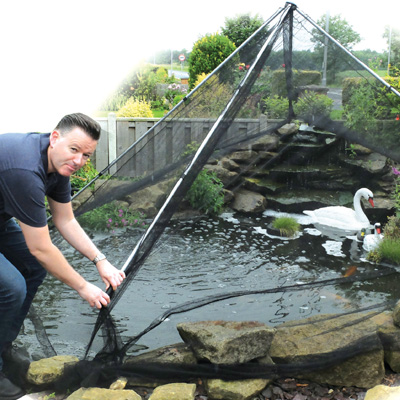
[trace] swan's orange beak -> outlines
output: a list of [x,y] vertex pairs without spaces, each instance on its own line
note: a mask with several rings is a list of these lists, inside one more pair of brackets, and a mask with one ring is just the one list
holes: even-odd
[[373,198],[371,197],[369,197],[368,200],[372,207],[374,207],[374,205]]

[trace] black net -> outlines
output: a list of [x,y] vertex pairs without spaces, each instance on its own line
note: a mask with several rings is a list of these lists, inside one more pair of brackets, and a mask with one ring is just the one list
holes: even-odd
[[[315,355],[312,362],[293,361],[260,366],[253,363],[216,366],[212,364],[183,365],[125,364],[126,355],[136,352],[144,337],[166,321],[180,322],[172,316],[184,315],[184,320],[215,319],[257,320],[275,325],[295,319],[300,325],[302,314],[290,311],[291,296],[298,296],[303,316],[334,314],[331,319],[350,314],[356,317],[345,322],[338,319],[335,329],[338,335],[350,324],[360,323],[360,318],[372,318],[385,310],[391,310],[396,300],[397,268],[388,264],[376,266],[366,260],[356,236],[362,229],[335,232],[322,229],[316,233],[317,221],[307,222],[301,236],[294,239],[278,239],[268,228],[273,213],[305,218],[304,210],[337,205],[352,207],[353,196],[359,188],[368,187],[375,195],[375,210],[363,204],[371,225],[379,221],[384,225],[394,209],[391,194],[396,186],[392,169],[400,160],[400,122],[397,117],[400,112],[400,94],[293,6],[289,4],[280,10],[171,111],[131,145],[120,149],[120,155],[74,198],[75,214],[84,222],[85,215],[114,201],[135,209],[135,199],[155,189],[162,190],[162,200],[152,204],[147,230],[134,229],[117,238],[104,238],[116,252],[122,241],[131,248],[130,256],[123,250],[120,259],[125,259],[123,267],[127,277],[120,288],[111,294],[111,305],[99,312],[92,333],[88,335],[85,359],[71,374],[74,384],[99,385],[119,375],[170,379],[202,377],[233,379],[292,376],[302,372],[323,369],[380,346],[373,333],[340,350]],[[203,169],[213,173],[222,181],[225,206],[223,217],[206,215],[183,217],[191,208],[186,195]],[[168,309],[152,315],[141,316],[140,297],[157,297],[161,291],[171,291],[167,277],[174,269],[182,271],[175,283],[178,295]],[[189,274],[188,285],[193,285],[190,296],[179,296],[180,279]],[[331,304],[310,306],[309,299],[331,296]],[[202,287],[206,279],[218,283],[211,292]],[[352,77],[337,85],[346,70]],[[227,311],[233,303],[239,311],[232,315]],[[182,267],[183,261],[191,264],[190,273]],[[250,192],[257,195],[249,200],[243,200]],[[206,309],[200,318],[195,312],[202,308]],[[325,61],[321,55],[326,47],[328,56]],[[324,248],[323,255],[318,255],[317,247]],[[223,305],[221,309],[212,306],[219,303]],[[240,226],[234,219],[241,218]]]

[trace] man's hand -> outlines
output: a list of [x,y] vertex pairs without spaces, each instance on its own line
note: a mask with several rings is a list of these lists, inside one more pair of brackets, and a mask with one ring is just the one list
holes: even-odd
[[89,303],[91,307],[95,307],[100,309],[104,306],[108,305],[110,301],[110,297],[98,287],[86,281],[84,285],[77,291],[80,296]]
[[122,282],[126,277],[124,272],[117,269],[105,259],[100,261],[96,265],[101,278],[106,285],[106,290],[111,286],[115,291]]

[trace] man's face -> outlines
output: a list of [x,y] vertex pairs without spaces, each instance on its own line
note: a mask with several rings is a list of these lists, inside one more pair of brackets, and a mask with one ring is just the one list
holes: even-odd
[[50,145],[48,151],[48,158],[49,164],[47,173],[56,172],[63,176],[70,176],[82,167],[93,154],[97,145],[97,141],[91,138],[86,132],[77,126],[70,131],[62,134],[56,130],[51,133],[50,138]]

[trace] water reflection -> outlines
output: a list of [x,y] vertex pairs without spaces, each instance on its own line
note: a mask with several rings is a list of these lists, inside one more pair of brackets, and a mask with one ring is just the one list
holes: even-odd
[[[336,241],[314,227],[306,215],[293,215],[302,226],[301,233],[294,241],[270,236],[266,227],[273,217],[281,214],[268,211],[258,218],[240,217],[233,214],[226,214],[214,219],[205,218],[174,222],[166,231],[113,311],[113,315],[123,335],[130,337],[139,333],[158,316],[182,303],[207,296],[247,290],[255,291],[342,277],[351,266],[356,266],[355,273],[361,277],[378,268],[365,260],[365,253],[360,243],[346,236]],[[272,325],[321,313],[335,313],[356,309],[396,297],[396,289],[399,283],[397,276],[347,284],[308,288],[300,291],[254,294],[224,300],[187,312],[170,316],[168,320],[140,340],[139,344],[153,348],[181,341],[175,327],[177,323],[185,321],[214,320],[256,320]],[[49,277],[38,294],[35,304],[57,353],[82,355],[91,333],[98,311],[92,310],[70,289]],[[134,230],[111,235],[98,233],[93,239],[117,267],[121,267],[131,252],[142,232]],[[65,243],[55,237],[71,263],[90,281],[104,287],[92,264],[75,252]],[[28,321],[23,340],[28,341],[35,347],[34,332]]]

